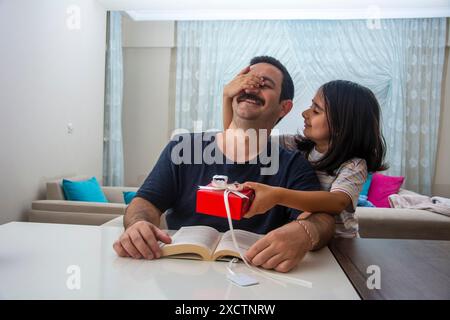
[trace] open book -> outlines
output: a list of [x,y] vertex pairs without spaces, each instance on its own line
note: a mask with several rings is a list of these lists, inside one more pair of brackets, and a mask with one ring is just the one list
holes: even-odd
[[[169,256],[175,258],[195,259],[206,260],[229,260],[234,257],[241,258],[235,247],[232,238],[230,230],[222,234],[212,227],[204,226],[190,226],[181,228],[172,235],[172,243],[168,244],[160,243],[163,256]],[[236,239],[242,255],[258,240],[264,236],[262,235],[243,230],[234,230]]]

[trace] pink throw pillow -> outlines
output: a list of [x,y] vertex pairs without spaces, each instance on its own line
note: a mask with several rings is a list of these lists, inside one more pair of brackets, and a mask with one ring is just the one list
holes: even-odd
[[397,194],[405,178],[401,176],[398,177],[394,176],[389,176],[377,173],[373,173],[372,180],[368,193],[368,199],[375,207],[389,208],[390,206],[388,198],[391,194]]

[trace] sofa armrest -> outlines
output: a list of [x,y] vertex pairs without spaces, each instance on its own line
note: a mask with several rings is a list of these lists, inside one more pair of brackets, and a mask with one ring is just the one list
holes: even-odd
[[129,192],[127,191],[135,192],[139,189],[136,187],[117,187],[103,186],[102,189],[103,192],[110,203],[122,203],[123,205],[124,201],[123,192]]
[[32,202],[32,210],[49,211],[65,212],[86,213],[105,214],[124,215],[127,205],[120,203],[109,203],[87,202],[77,201],[55,200],[38,200]]
[[450,240],[450,217],[424,210],[384,208],[357,207],[356,214],[358,219],[360,236],[364,238],[418,239],[441,240]]

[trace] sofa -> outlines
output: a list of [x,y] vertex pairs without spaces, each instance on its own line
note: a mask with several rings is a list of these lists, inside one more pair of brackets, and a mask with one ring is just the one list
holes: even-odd
[[[360,236],[363,238],[379,238],[412,239],[446,240],[450,240],[450,217],[430,211],[423,210],[396,208],[383,208],[357,207],[356,214],[358,219]],[[409,190],[404,189],[400,189],[397,194],[408,196],[418,196],[419,194]]]
[[[64,193],[61,186],[62,178],[57,180],[46,182],[46,200],[37,200],[32,202],[31,209],[28,213],[28,220],[31,222],[56,223],[91,225],[101,225],[113,219],[123,215],[125,213],[126,205],[123,198],[123,191],[137,191],[138,188],[132,187],[113,187],[101,186],[102,190],[109,202],[107,203],[93,202],[71,201],[65,200]],[[83,176],[68,177],[68,179],[76,181],[89,179],[91,177],[82,175]]]
[[[71,201],[65,200],[61,185],[62,179],[47,182],[47,200],[33,201],[28,221],[37,222],[93,225],[122,226],[122,218],[126,208],[123,198],[123,191],[137,191],[138,188],[130,187],[101,187],[109,203],[102,203]],[[423,210],[383,208],[357,207],[356,212],[359,223],[359,233],[362,238],[420,239],[439,240],[450,240],[450,217]],[[87,175],[67,178],[73,180],[84,180],[89,178]],[[411,191],[400,189],[399,194],[411,194]],[[161,222],[165,225],[164,215]]]
[[424,210],[388,208],[374,208],[358,207],[356,213],[358,220],[360,237],[365,238],[379,238],[402,239],[417,239],[440,240],[450,240],[450,217]]
[[[423,210],[383,208],[374,208],[358,207],[356,212],[359,222],[359,233],[361,238],[378,238],[401,239],[415,239],[438,240],[450,240],[450,218],[445,216]],[[123,221],[122,216],[106,222],[103,226],[108,226],[119,227],[123,226]]]

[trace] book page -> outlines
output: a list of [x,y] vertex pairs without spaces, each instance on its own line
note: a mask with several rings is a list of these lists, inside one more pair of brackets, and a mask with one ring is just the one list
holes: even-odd
[[[223,234],[222,238],[217,246],[214,256],[215,259],[219,258],[223,256],[228,255],[240,258],[239,254],[236,250],[232,238],[231,231],[228,231]],[[247,231],[237,229],[239,230],[234,230],[235,236],[241,252],[243,254],[257,241],[265,235],[262,235]]]
[[[206,226],[189,226],[180,228],[172,237],[172,244],[165,244],[162,246],[163,252],[168,255],[172,254],[189,253],[200,253],[200,251],[195,249],[194,247],[202,248],[201,252],[207,251],[209,258],[211,257],[220,239],[221,235],[216,229]],[[202,258],[206,258],[204,253]]]

